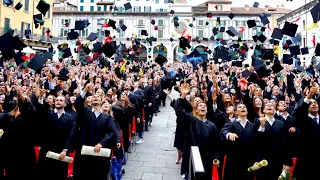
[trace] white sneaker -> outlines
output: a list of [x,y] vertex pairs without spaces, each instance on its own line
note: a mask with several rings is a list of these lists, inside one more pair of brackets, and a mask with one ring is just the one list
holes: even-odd
[[140,138],[136,143],[136,144],[140,144],[144,143],[144,139],[142,139]]

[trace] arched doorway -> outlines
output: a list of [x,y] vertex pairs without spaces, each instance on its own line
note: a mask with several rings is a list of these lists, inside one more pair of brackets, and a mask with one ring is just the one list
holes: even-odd
[[155,60],[159,54],[160,54],[167,58],[167,56],[168,52],[167,54],[167,49],[162,43],[158,45],[156,45],[153,49],[153,60]]
[[174,50],[173,54],[173,58],[175,58],[172,60],[177,61],[182,61],[184,56],[188,54],[186,52],[188,51],[185,51],[181,48],[180,48],[178,44],[174,49],[173,52]]
[[200,53],[203,58],[203,60],[208,60],[208,56],[207,47],[206,47],[202,45],[199,45],[194,48]]
[[141,44],[137,51],[136,52],[135,60],[138,61],[142,61],[147,62],[147,48],[143,45]]

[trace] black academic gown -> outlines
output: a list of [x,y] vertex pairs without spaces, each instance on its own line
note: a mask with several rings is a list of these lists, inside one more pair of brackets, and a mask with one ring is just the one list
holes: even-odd
[[283,165],[292,166],[292,160],[287,152],[286,137],[285,126],[283,122],[279,120],[275,120],[271,126],[267,120],[265,127],[265,132],[259,132],[258,130],[260,126],[260,120],[256,119],[254,123],[254,128],[257,133],[257,138],[255,146],[256,158],[256,162],[259,162],[264,159],[268,161],[268,165],[259,169],[256,173],[256,180],[277,180],[282,172]]
[[190,150],[191,146],[198,146],[203,164],[205,172],[205,176],[200,179],[207,180],[212,180],[212,172],[213,160],[219,158],[218,149],[217,151],[218,134],[216,126],[212,122],[208,121],[202,121],[190,114],[185,111],[185,107],[187,107],[189,103],[186,99],[178,99],[174,107],[177,117],[186,120],[182,122],[189,124],[186,136],[187,141],[185,141],[183,153],[183,157],[181,170],[181,174],[187,174],[188,176],[189,170],[189,166]]
[[40,153],[37,166],[38,170],[37,176],[39,180],[43,179],[54,180],[65,180],[68,175],[68,164],[69,163],[52,159],[45,157],[48,151],[54,152],[60,154],[64,149],[68,149],[67,156],[68,156],[70,152],[74,151],[75,136],[76,130],[76,121],[74,117],[70,114],[65,112],[59,119],[57,113],[54,112],[54,110],[49,110],[49,105],[45,103],[42,105],[38,103],[37,108],[38,112],[40,112],[42,123],[43,135],[42,133],[43,138],[42,139]]
[[0,141],[0,153],[0,167],[6,171],[6,175],[9,180],[34,179],[35,175],[36,159],[33,143],[32,134],[31,130],[33,125],[33,118],[35,114],[35,109],[30,102],[23,102],[19,99],[18,105],[21,115],[17,116],[18,117],[11,116],[7,113],[3,114],[1,120],[0,118],[1,129],[3,129],[4,133]]
[[[247,121],[245,128],[237,121],[227,122],[222,129],[220,135],[220,140],[224,141],[226,153],[227,156],[226,161],[224,175],[224,180],[254,180],[254,174],[246,170],[253,165],[255,161],[255,157],[254,152],[256,150],[254,147],[255,137],[256,133],[254,132],[254,128],[251,122]],[[229,133],[233,133],[237,134],[238,138],[234,141],[227,140],[225,136]]]
[[110,169],[110,158],[81,155],[81,147],[84,145],[95,147],[99,142],[102,146],[102,148],[107,148],[111,149],[115,144],[115,140],[119,134],[119,130],[115,124],[114,120],[109,114],[101,113],[97,118],[91,108],[84,106],[84,97],[83,99],[79,93],[75,102],[76,111],[78,114],[78,121],[80,129],[80,137],[78,137],[79,145],[76,150],[76,156],[74,162],[74,180],[102,180],[107,179],[108,173]]
[[298,156],[294,173],[294,177],[295,177],[299,180],[319,179],[320,159],[319,147],[320,145],[320,126],[312,119],[308,115],[308,109],[310,105],[305,103],[302,98],[298,105],[297,112],[297,126],[299,127],[300,137],[301,138],[300,147],[301,151]]

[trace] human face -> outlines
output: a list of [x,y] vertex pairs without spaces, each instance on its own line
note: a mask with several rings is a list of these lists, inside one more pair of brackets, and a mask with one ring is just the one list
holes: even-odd
[[267,114],[271,115],[275,113],[275,108],[273,103],[269,102],[270,103],[265,104],[264,111],[265,114]]
[[121,101],[126,101],[128,97],[126,93],[122,93],[120,99],[121,97]]
[[229,114],[233,114],[234,112],[234,106],[230,106],[226,109],[226,113]]
[[124,90],[130,90],[131,88],[130,83],[125,83],[124,86]]
[[256,98],[254,101],[255,107],[260,108],[262,107],[262,100],[260,98]]
[[66,105],[65,101],[65,97],[61,96],[58,96],[55,101],[55,108],[58,109],[63,109]]
[[319,109],[319,107],[317,101],[313,100],[311,100],[310,105],[308,111],[309,109],[309,112],[314,114],[318,113]]
[[198,104],[197,109],[196,111],[198,116],[206,116],[207,112],[207,107],[205,103],[202,102]]
[[97,94],[101,97],[105,96],[104,95],[104,91],[102,89],[98,89],[96,92],[96,94]]
[[224,102],[231,102],[231,98],[229,94],[226,94],[222,97],[224,97]]
[[198,107],[196,106],[201,102],[202,102],[201,98],[197,97],[194,99],[194,107]]
[[99,94],[94,94],[92,97],[91,101],[93,106],[101,105],[102,103],[102,99]]
[[244,104],[240,104],[237,106],[237,110],[236,111],[238,116],[247,116],[248,112],[246,106]]
[[266,104],[270,102],[268,99],[264,99],[263,102],[263,104]]
[[280,101],[278,104],[278,111],[281,112],[285,112],[287,109],[287,105],[285,101]]
[[47,97],[46,100],[46,101],[50,106],[54,104],[54,97],[51,95]]
[[71,96],[70,99],[71,104],[75,104],[74,103],[76,99],[76,96]]
[[111,106],[108,102],[104,102],[106,103],[103,103],[102,107],[102,111],[105,112],[110,112],[111,108]]

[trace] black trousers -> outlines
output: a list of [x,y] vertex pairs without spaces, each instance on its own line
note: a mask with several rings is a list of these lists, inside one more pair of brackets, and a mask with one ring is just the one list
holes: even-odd
[[[160,96],[160,99],[162,103],[163,106],[165,106],[166,102],[166,98],[167,96],[163,91],[162,89]],[[161,103],[160,104],[161,106]]]
[[151,120],[153,113],[153,106],[149,107],[145,107],[145,129],[148,129],[148,123],[151,122],[152,122],[152,118]]

